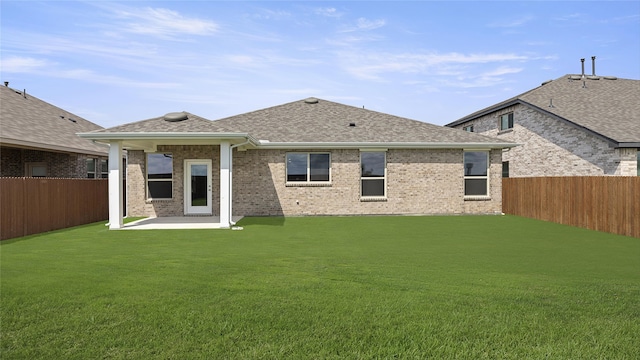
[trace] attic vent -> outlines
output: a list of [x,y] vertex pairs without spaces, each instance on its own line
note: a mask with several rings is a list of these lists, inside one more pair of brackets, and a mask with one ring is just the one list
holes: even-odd
[[348,126],[351,127],[355,127],[356,125],[356,123],[354,122],[350,122]]
[[171,112],[173,113],[168,113],[164,116],[164,120],[168,122],[178,122],[183,121],[188,119],[188,114],[184,112]]
[[599,76],[591,75],[586,77],[588,78],[586,79],[593,80],[599,80],[600,78]]
[[304,100],[304,102],[308,104],[314,104],[318,103],[318,99],[316,98],[311,97]]
[[549,80],[542,82],[541,85],[545,85],[553,81],[554,80]]
[[569,79],[572,80],[581,80],[582,78],[582,76],[580,75],[573,75],[569,76]]
[[603,76],[603,79],[608,80],[617,80],[617,77],[613,76]]

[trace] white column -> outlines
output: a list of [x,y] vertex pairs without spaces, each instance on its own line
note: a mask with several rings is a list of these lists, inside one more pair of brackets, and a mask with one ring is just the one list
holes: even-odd
[[121,229],[123,226],[123,193],[122,148],[122,144],[120,141],[110,142],[108,165],[109,172],[108,175],[109,201],[109,229]]
[[220,143],[220,224],[222,228],[227,228],[231,227],[230,202],[230,144],[227,140]]

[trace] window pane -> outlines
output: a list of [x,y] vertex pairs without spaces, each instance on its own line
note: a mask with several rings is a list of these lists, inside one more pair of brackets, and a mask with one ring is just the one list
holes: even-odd
[[148,175],[148,179],[172,179],[172,154],[148,154],[147,168]]
[[364,179],[360,182],[362,182],[362,196],[385,196],[384,189],[385,179]]
[[310,154],[310,181],[329,181],[330,158],[329,154]]
[[509,176],[509,163],[510,162],[506,161],[502,163],[502,177],[504,178],[508,178]]
[[172,198],[172,181],[149,181],[148,184],[149,194],[149,198],[161,199],[163,198],[167,199]]
[[191,165],[191,206],[207,206],[208,202],[207,196],[208,178],[208,165]]
[[287,181],[307,181],[307,153],[290,153],[286,155],[287,161]]
[[101,160],[101,171],[104,173],[108,173],[109,169],[108,168],[108,160]]
[[464,165],[465,167],[464,172],[465,176],[487,176],[487,169],[488,153],[484,152],[464,152]]
[[34,177],[46,177],[47,175],[47,170],[46,166],[40,165],[35,165],[31,167],[31,176]]
[[385,157],[386,153],[382,152],[361,152],[361,177],[385,177]]
[[86,159],[87,168],[87,172],[95,172],[95,159]]
[[465,179],[465,195],[487,195],[487,179]]

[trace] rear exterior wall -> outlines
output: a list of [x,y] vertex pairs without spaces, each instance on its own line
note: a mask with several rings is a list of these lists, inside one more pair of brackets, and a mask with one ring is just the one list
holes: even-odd
[[[473,125],[474,131],[481,134],[515,142],[521,145],[504,152],[502,161],[509,161],[509,177],[570,176],[591,176],[612,175],[633,176],[637,174],[636,149],[615,148],[607,141],[563,121],[555,119],[524,105],[519,104],[491,113],[479,118],[456,126],[461,129],[466,126]],[[500,131],[499,126],[500,115],[514,113],[514,128]]]
[[[501,212],[501,150],[492,150],[490,156],[490,198],[483,200],[469,200],[464,198],[463,150],[457,149],[431,150],[410,150],[388,149],[387,154],[387,198],[367,201],[360,198],[360,152],[356,150],[318,150],[318,152],[329,152],[331,157],[331,184],[308,186],[286,184],[286,150],[259,150],[233,151],[233,215],[250,216],[358,215],[480,214],[493,214]],[[220,178],[219,146],[160,146],[157,151],[173,153],[173,198],[169,200],[146,200],[145,165],[146,157],[143,151],[128,151],[127,183],[128,215],[133,216],[184,216],[183,165],[185,159],[211,159],[213,163],[213,215],[219,215],[219,190]]]

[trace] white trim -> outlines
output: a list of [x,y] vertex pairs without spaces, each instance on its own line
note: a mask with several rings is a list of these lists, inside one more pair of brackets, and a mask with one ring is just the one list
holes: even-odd
[[122,144],[119,140],[114,142],[110,143],[108,167],[109,166],[108,184],[109,192],[109,229],[121,229],[123,226],[123,199],[122,154]]
[[[285,186],[292,187],[297,185],[302,186],[331,186],[332,182],[332,159],[331,152],[325,152],[312,151],[308,152],[285,152]],[[302,154],[306,155],[306,174],[307,180],[303,181],[290,181],[288,178],[288,154]],[[311,155],[313,154],[328,155],[329,157],[328,171],[329,181],[311,181]]]
[[231,213],[230,215],[231,207],[231,178],[230,174],[231,166],[230,168],[231,158],[231,149],[229,141],[223,141],[220,145],[220,223],[222,228],[231,228]]
[[[212,215],[212,159],[184,159],[184,184],[183,188],[184,194],[183,200],[184,206],[184,215]],[[196,206],[190,205],[191,181],[191,165],[207,165],[207,206]]]
[[[463,152],[463,192],[464,200],[491,200],[491,187],[490,180],[491,156],[490,151],[483,150],[469,149],[465,149]],[[480,152],[485,153],[486,157],[486,175],[483,176],[479,175],[474,176],[466,175],[465,163],[464,154],[468,152]],[[483,179],[486,180],[486,194],[482,195],[466,195],[466,180],[481,180]]]
[[[387,165],[388,164],[387,157],[387,151],[360,151],[359,157],[360,173],[360,201],[386,201],[387,197],[388,186],[388,182]],[[362,152],[375,152],[384,153],[384,175],[381,177],[366,177],[362,176]],[[382,179],[384,183],[383,187],[384,195],[372,195],[366,196],[362,194],[363,190],[363,181],[372,180],[379,180]]]

